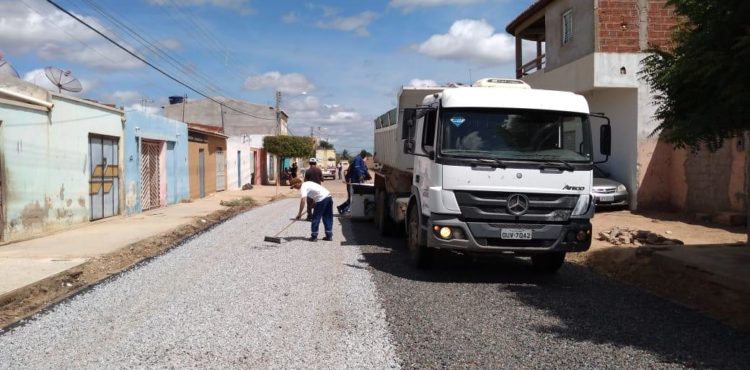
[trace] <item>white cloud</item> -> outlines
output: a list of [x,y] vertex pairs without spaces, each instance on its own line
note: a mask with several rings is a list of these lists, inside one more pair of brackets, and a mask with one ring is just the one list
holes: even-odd
[[291,13],[288,13],[282,17],[282,22],[288,24],[296,23],[297,21],[297,14],[293,12],[289,12]]
[[453,23],[447,34],[434,35],[424,42],[418,45],[414,45],[413,49],[422,54],[439,59],[462,60],[470,61],[482,64],[500,64],[512,62],[515,57],[515,40],[509,35],[502,33],[495,33],[494,27],[484,20],[462,19]]
[[164,6],[207,6],[205,5],[239,11],[243,15],[247,15],[255,13],[254,9],[250,7],[250,0],[179,0],[175,1],[169,0],[148,0],[149,3],[153,5]]
[[120,90],[107,94],[105,94],[102,98],[103,101],[107,103],[114,103],[120,106],[127,106],[135,103],[139,101],[144,98],[144,94],[137,91],[131,90]]
[[[132,69],[143,67],[142,63],[108,42],[67,15],[53,8],[40,0],[29,0],[24,2],[0,2],[0,43],[7,54],[23,54],[34,53],[46,60],[61,60],[99,69],[110,70]],[[97,29],[104,30],[103,26],[95,18],[78,15],[82,19],[91,24]]]
[[[46,76],[43,68],[39,68],[28,72],[23,75],[23,80],[30,82],[40,87],[50,91],[57,92],[59,91],[58,87],[51,82]],[[88,93],[98,85],[98,82],[94,80],[84,79],[79,78],[82,88],[81,92],[74,93],[62,90],[61,93],[74,96],[80,96]]]
[[334,103],[330,104],[323,104],[318,97],[308,95],[296,97],[288,100],[284,103],[284,111],[288,113],[290,118],[290,127],[296,135],[308,135],[312,127],[316,135],[319,135],[333,143],[338,151],[347,149],[351,152],[364,148],[372,151],[372,122],[357,111]]
[[378,14],[370,11],[366,11],[357,15],[346,17],[333,17],[333,14],[329,15],[327,20],[321,20],[316,23],[317,27],[325,29],[333,29],[348,32],[353,32],[360,36],[369,36],[369,32],[367,28],[372,21],[377,18]]
[[165,39],[159,42],[158,44],[163,48],[165,48],[171,50],[177,50],[182,48],[182,44],[179,40],[169,38],[171,39]]
[[436,81],[429,79],[412,79],[408,84],[407,86],[422,87],[424,87],[439,86],[439,85]]
[[125,106],[124,109],[126,111],[137,111],[155,115],[161,115],[161,108],[157,106],[149,105],[144,105],[140,103],[135,103],[128,106]]
[[419,7],[431,7],[449,5],[469,5],[479,3],[485,0],[392,0],[389,2],[389,6],[397,8],[401,8],[405,10],[405,11],[409,11]]
[[258,90],[270,88],[284,93],[296,95],[311,91],[315,89],[315,85],[308,81],[304,75],[297,73],[282,74],[276,70],[259,75],[253,75],[247,78],[244,84],[244,88],[251,90]]

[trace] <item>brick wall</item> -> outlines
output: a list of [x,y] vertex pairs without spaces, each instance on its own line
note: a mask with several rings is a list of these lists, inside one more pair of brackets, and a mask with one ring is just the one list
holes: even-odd
[[[639,17],[638,0],[599,0],[598,17],[598,44],[597,51],[602,52],[641,52],[639,29],[640,22]],[[670,40],[672,27],[676,25],[676,18],[673,10],[666,6],[667,0],[649,0],[647,38],[649,46],[657,46],[662,47],[667,46]]]
[[638,25],[639,14],[636,5],[638,0],[600,0],[598,12],[598,41],[599,39],[598,51],[603,52],[637,52],[640,50],[639,45],[639,32]]
[[677,19],[674,11],[672,7],[666,7],[667,0],[650,0],[650,3],[648,15],[648,42],[650,46],[654,46],[662,48],[666,47],[670,44],[672,32],[672,28],[677,24]]

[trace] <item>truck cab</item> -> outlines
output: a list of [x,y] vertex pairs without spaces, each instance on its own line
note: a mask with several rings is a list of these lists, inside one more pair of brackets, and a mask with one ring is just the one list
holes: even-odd
[[[587,102],[582,96],[567,92],[532,89],[522,81],[493,79],[481,81],[469,87],[450,87],[425,95],[418,106],[400,109],[403,153],[412,156],[411,185],[403,219],[411,261],[420,267],[428,264],[433,249],[443,249],[474,254],[513,254],[531,257],[535,268],[546,271],[555,271],[562,265],[566,252],[586,251],[591,245],[592,229],[590,221],[595,207],[591,196],[593,161],[592,133]],[[600,132],[602,153],[608,155],[609,125]]]

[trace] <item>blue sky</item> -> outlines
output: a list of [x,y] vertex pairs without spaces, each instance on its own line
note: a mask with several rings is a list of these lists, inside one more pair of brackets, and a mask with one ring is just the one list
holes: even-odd
[[[290,116],[290,129],[296,134],[309,134],[312,127],[335,144],[338,150],[372,149],[372,119],[395,106],[395,93],[401,85],[426,83],[467,82],[484,77],[513,77],[514,44],[504,27],[531,4],[534,0],[392,0],[326,1],[189,0],[55,0],[61,5],[160,67],[209,95],[222,95],[273,106],[274,90],[282,90],[282,107]],[[41,85],[47,83],[39,70],[46,66],[56,66],[73,71],[84,85],[83,97],[112,102],[130,109],[144,109],[140,99],[150,99],[145,109],[158,112],[168,96],[187,94],[191,100],[199,96],[156,72],[123,52],[42,0],[0,0],[0,50],[23,78]],[[148,50],[149,43],[159,46],[159,52]]]

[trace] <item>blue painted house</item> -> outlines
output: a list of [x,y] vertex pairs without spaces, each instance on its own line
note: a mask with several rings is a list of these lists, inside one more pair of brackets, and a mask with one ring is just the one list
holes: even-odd
[[124,142],[125,212],[129,214],[177,203],[190,197],[188,171],[188,139],[187,124],[161,116],[137,111],[127,111],[125,115]]

